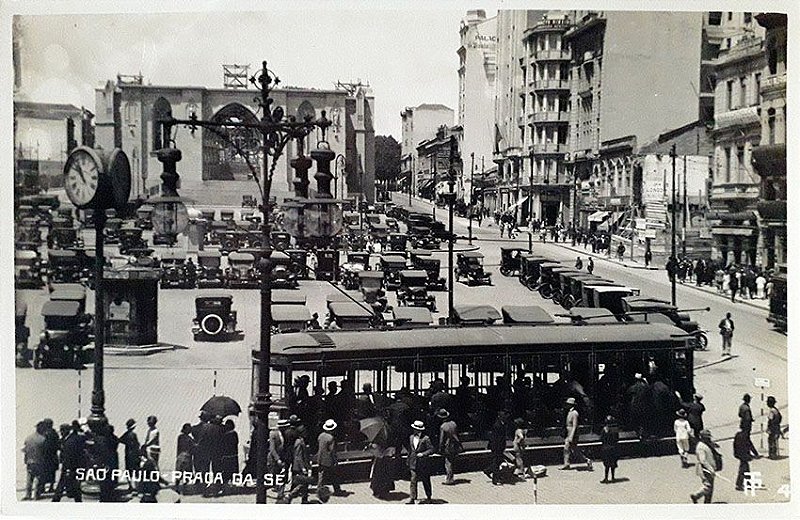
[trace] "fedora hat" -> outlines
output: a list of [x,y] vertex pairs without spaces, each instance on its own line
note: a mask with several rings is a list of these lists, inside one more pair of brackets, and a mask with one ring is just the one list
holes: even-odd
[[706,429],[703,429],[699,434],[700,437],[707,438],[711,439],[711,434],[710,430]]
[[447,418],[451,415],[450,414],[446,409],[442,408],[437,411],[436,416],[439,418],[443,419]]
[[289,423],[292,425],[298,425],[302,422],[301,421],[297,415],[292,414],[289,418]]
[[289,426],[291,424],[290,423],[288,419],[279,419],[277,422],[277,427],[280,428],[284,428]]
[[415,430],[420,431],[424,431],[425,427],[424,422],[420,420],[417,420],[412,423],[411,427]]
[[323,428],[323,430],[327,431],[331,431],[337,428],[337,424],[333,419],[329,419],[324,423]]
[[569,405],[575,405],[576,403],[576,401],[574,397],[568,397],[565,402]]
[[136,423],[136,421],[132,418],[131,418],[126,421],[126,428],[129,429],[133,427]]

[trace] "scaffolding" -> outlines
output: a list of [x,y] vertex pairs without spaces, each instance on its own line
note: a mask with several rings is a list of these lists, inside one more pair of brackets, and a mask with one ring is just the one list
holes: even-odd
[[248,86],[249,71],[250,65],[227,64],[223,64],[223,80],[225,89],[246,89]]

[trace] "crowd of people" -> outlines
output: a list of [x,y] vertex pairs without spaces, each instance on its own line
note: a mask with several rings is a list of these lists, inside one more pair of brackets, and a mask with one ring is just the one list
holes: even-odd
[[773,283],[772,278],[774,274],[771,270],[758,267],[734,264],[727,264],[722,261],[715,261],[709,258],[701,258],[694,261],[681,256],[677,258],[670,257],[665,266],[670,282],[674,278],[680,283],[696,283],[697,287],[705,286],[714,287],[718,293],[730,297],[733,303],[737,297],[741,299],[769,299],[773,291]]

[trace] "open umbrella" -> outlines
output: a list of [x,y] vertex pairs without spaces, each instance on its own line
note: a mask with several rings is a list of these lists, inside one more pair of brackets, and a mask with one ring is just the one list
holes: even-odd
[[232,398],[225,396],[214,396],[208,400],[205,404],[203,404],[200,410],[216,416],[224,417],[232,415],[238,415],[241,411],[240,405]]
[[373,417],[360,420],[360,432],[367,438],[369,442],[375,442],[376,438],[380,435],[386,436],[386,424],[383,418],[379,417]]

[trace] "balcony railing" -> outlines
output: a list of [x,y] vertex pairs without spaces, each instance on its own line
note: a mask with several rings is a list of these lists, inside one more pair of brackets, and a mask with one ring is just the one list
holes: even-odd
[[560,79],[540,79],[533,81],[533,86],[534,90],[569,90],[569,84],[568,80]]
[[533,58],[536,60],[569,60],[571,56],[570,52],[564,49],[538,49],[533,52]]
[[[720,183],[712,186],[710,199],[715,200],[752,199],[758,199],[760,196],[760,189],[757,184],[749,183]],[[743,171],[741,175],[750,175]]]
[[760,92],[764,95],[770,92],[778,90],[786,90],[786,72],[774,75],[762,80]]
[[531,116],[532,123],[564,122],[563,123],[569,122],[569,113],[565,111],[542,111],[538,112],[534,112]]
[[550,154],[565,153],[567,149],[567,145],[558,143],[541,143],[533,145],[533,154]]

